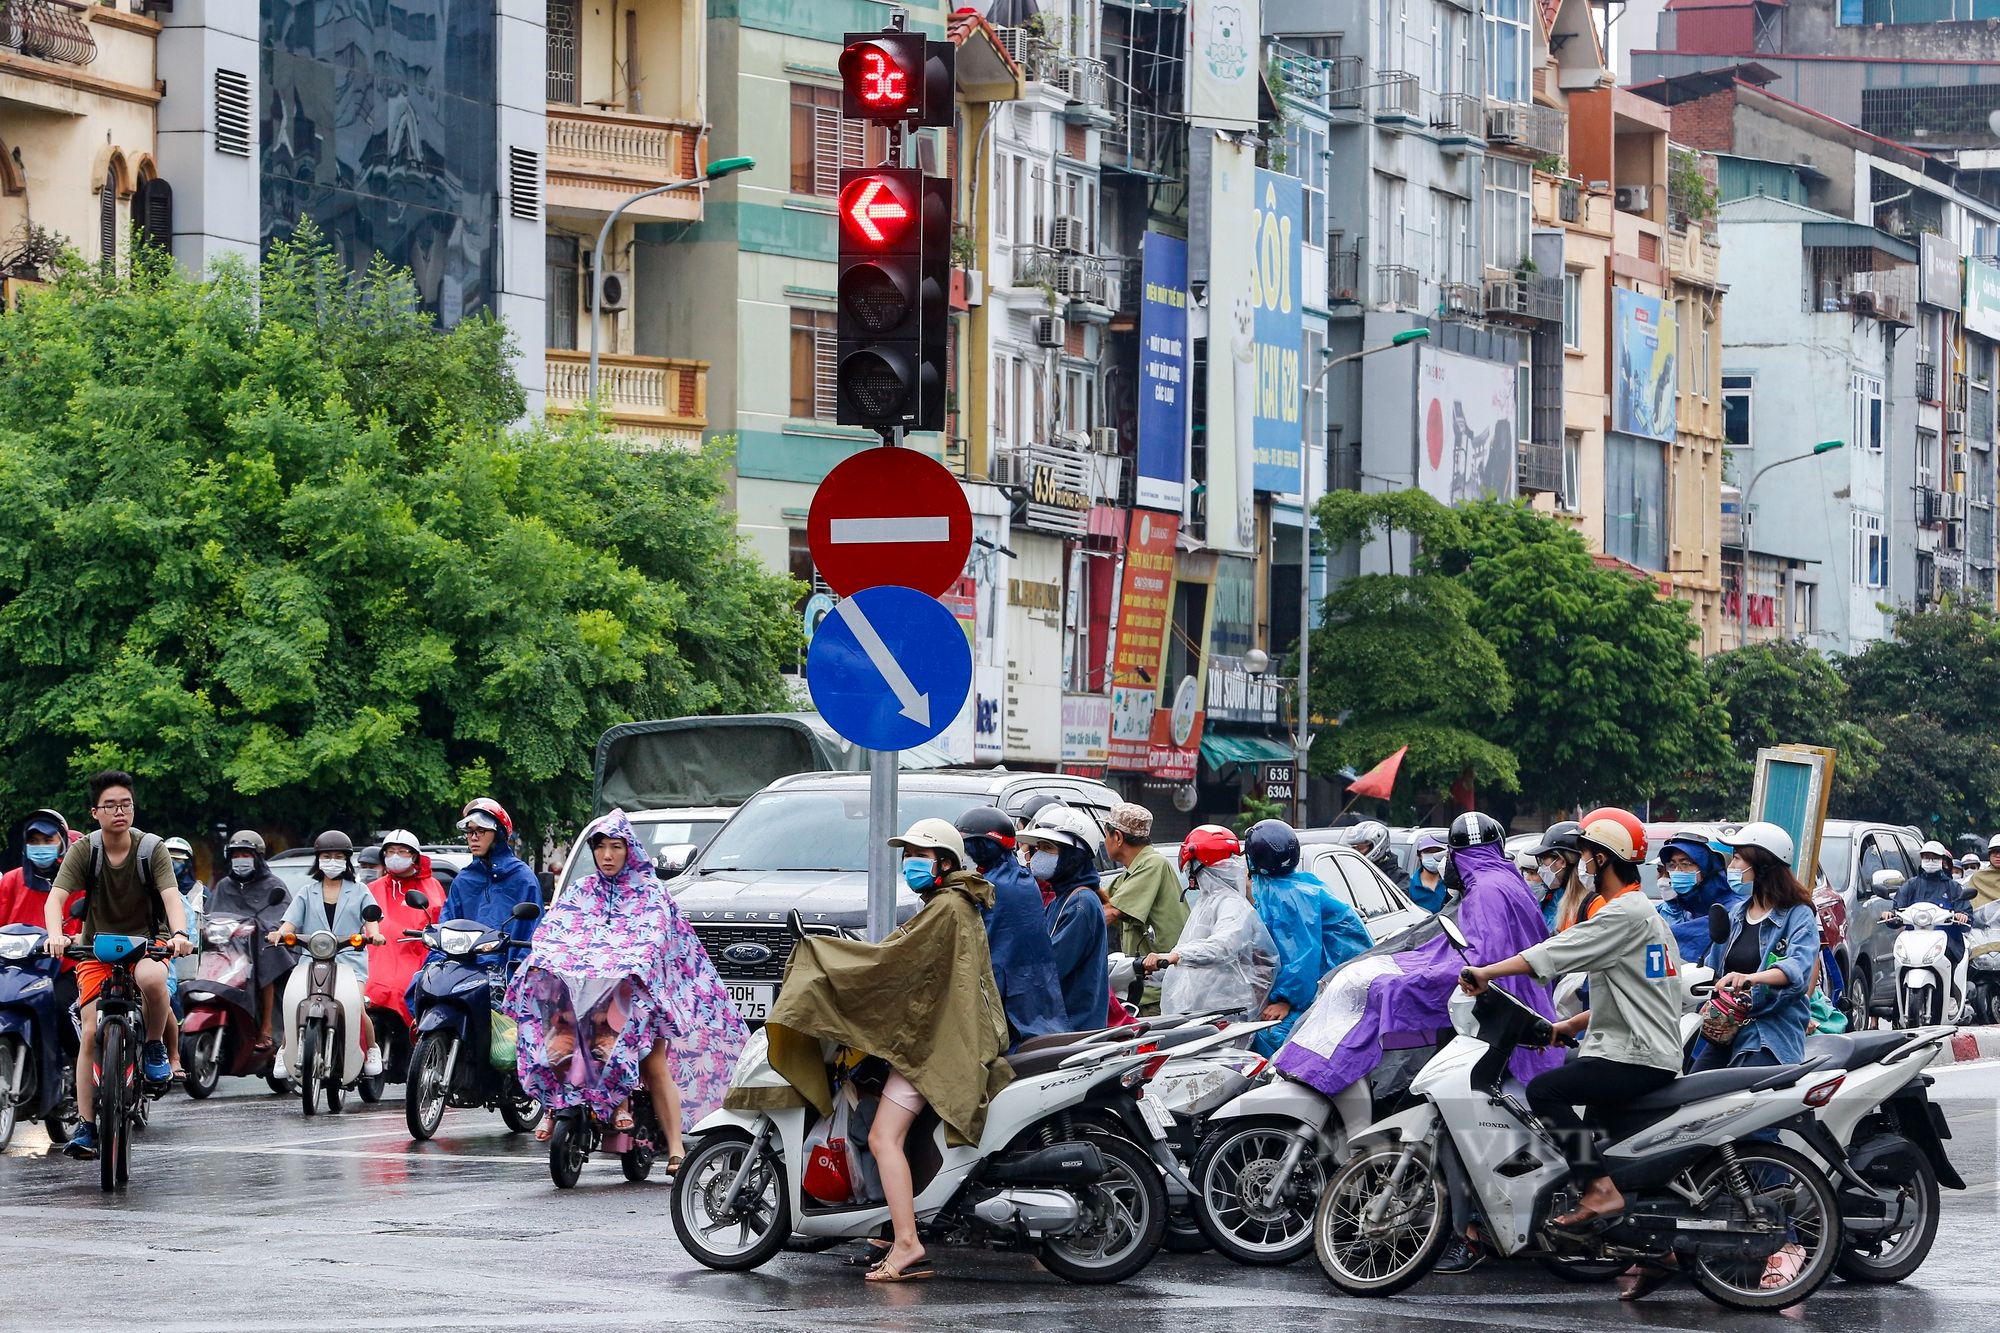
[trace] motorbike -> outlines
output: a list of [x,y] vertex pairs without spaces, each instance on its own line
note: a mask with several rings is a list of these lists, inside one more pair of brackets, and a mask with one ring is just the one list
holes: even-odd
[[[548,1146],[551,1178],[559,1189],[573,1188],[590,1157],[601,1150],[619,1155],[625,1179],[635,1183],[645,1181],[668,1141],[644,1084],[631,1091],[628,1103],[633,1125],[623,1130],[597,1116],[586,1104],[552,1110]],[[561,980],[554,995],[530,989],[530,1003],[540,1010],[548,1031],[568,1031],[574,1042],[568,1055],[553,1061],[569,1086],[580,1089],[601,1086],[604,1065],[590,1038],[607,1030],[604,1016],[621,988],[619,981],[591,978]]]
[[[362,1044],[360,1016],[363,1010],[361,987],[354,972],[337,960],[341,951],[365,949],[368,939],[361,933],[339,938],[329,929],[309,934],[302,943],[306,956],[294,969],[287,983],[281,1012],[289,1017],[286,1028],[287,1059],[297,1078],[304,1115],[314,1116],[322,1092],[329,1114],[342,1111],[346,1088],[355,1088],[367,1104],[380,1101],[382,1076],[364,1076],[365,1051]],[[371,902],[362,909],[362,919],[370,925],[381,919],[381,907]],[[287,928],[282,941],[288,947],[298,947],[300,942],[294,930]]]
[[1972,1021],[1983,1024],[2000,1024],[2000,919],[2000,907],[1990,904],[1973,913],[1973,927],[1967,934],[1966,976],[1968,987],[1967,1001],[1972,1009]]
[[[1700,1291],[1721,1305],[1748,1310],[1778,1310],[1801,1303],[1832,1276],[1842,1248],[1840,1205],[1822,1165],[1787,1145],[1744,1137],[1763,1129],[1809,1130],[1846,1077],[1825,1058],[1791,1066],[1723,1069],[1684,1077],[1645,1097],[1598,1111],[1594,1169],[1613,1176],[1628,1201],[1624,1211],[1570,1230],[1552,1224],[1581,1197],[1570,1162],[1554,1135],[1525,1104],[1525,1089],[1507,1070],[1515,1048],[1553,1043],[1552,1024],[1499,987],[1489,985],[1476,997],[1458,991],[1448,1005],[1455,1037],[1416,1077],[1411,1090],[1418,1103],[1354,1133],[1350,1155],[1322,1191],[1312,1230],[1318,1258],[1334,1285],[1351,1296],[1381,1297],[1405,1290],[1429,1273],[1476,1207],[1487,1239],[1503,1256],[1542,1255],[1598,1266],[1662,1261],[1670,1255]],[[1766,1259],[1792,1244],[1804,1255],[1794,1276],[1782,1285],[1765,1289]],[[1469,946],[1455,922],[1441,924],[1462,957]]]
[[56,1008],[54,993],[61,962],[45,953],[45,931],[28,925],[12,924],[0,928],[0,1150],[5,1148],[22,1113],[42,1121],[53,1144],[66,1142],[74,1116],[73,1084],[70,1088],[70,1113],[66,1121],[62,1103],[69,1066],[62,1044],[62,1026],[70,1022],[69,1014]]
[[[474,920],[454,919],[420,930],[404,930],[404,937],[423,939],[445,958],[427,963],[417,976],[414,999],[416,1037],[410,1058],[405,1095],[406,1124],[413,1140],[427,1141],[437,1132],[447,1107],[498,1109],[510,1132],[531,1132],[539,1124],[545,1109],[522,1089],[510,1059],[503,1070],[493,1061],[493,1017],[506,988],[506,968],[489,966],[528,944]],[[539,904],[524,901],[513,908],[514,920],[535,920],[540,914]],[[404,900],[421,911],[429,906],[427,896],[413,889]]]
[[1895,1025],[1899,1029],[1918,1028],[1955,1020],[1959,1015],[1961,999],[1966,993],[1964,960],[1955,967],[1948,959],[1946,927],[1955,915],[1949,909],[1922,901],[1889,913],[1901,929],[1893,943],[1898,992]]
[[[180,1027],[180,1043],[186,1090],[195,1099],[206,1099],[215,1093],[221,1076],[264,1078],[273,1093],[285,1096],[294,1090],[292,1079],[274,1077],[278,1048],[257,1049],[263,1029],[259,1007],[263,979],[256,974],[261,941],[257,920],[210,914],[202,927],[204,944],[197,976],[179,986],[185,1010]],[[269,904],[276,907],[287,900],[282,889],[272,889]]]

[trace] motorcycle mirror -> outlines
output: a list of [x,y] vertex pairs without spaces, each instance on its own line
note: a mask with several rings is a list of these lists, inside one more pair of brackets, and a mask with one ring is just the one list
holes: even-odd
[[1905,878],[1899,871],[1892,869],[1881,869],[1873,873],[1870,883],[1873,894],[1880,897],[1891,897],[1905,882]]
[[1442,931],[1455,948],[1462,953],[1469,948],[1469,941],[1455,920],[1444,915],[1436,918]]
[[408,890],[405,895],[405,903],[421,911],[427,910],[430,905],[427,896],[420,890]]
[[283,888],[273,888],[270,892],[267,901],[268,906],[276,906],[283,905],[287,900],[288,896]]
[[522,902],[516,904],[511,913],[514,920],[529,921],[537,919],[541,914],[541,908],[539,904],[532,902]]
[[787,929],[794,939],[802,940],[806,937],[806,933],[802,916],[795,907],[788,912],[786,920]]
[[379,905],[371,902],[364,907],[361,914],[364,921],[372,923],[380,920],[383,914]]
[[1730,913],[1725,905],[1718,903],[1710,907],[1708,917],[1709,936],[1712,944],[1725,944],[1729,941],[1731,928]]

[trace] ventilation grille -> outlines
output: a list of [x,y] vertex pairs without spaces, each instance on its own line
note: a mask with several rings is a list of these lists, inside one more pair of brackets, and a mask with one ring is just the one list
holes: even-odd
[[233,70],[218,68],[215,72],[215,141],[217,151],[247,158],[251,150],[251,101],[249,80],[245,74]]
[[509,164],[510,214],[515,218],[532,222],[538,219],[541,188],[541,169],[540,156],[535,150],[519,147],[509,147]]

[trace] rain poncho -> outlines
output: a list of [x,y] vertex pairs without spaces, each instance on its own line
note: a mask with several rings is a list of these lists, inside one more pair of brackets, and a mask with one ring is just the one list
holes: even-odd
[[1976,870],[1967,877],[1962,887],[1973,911],[2000,902],[2000,871],[1987,866]]
[[[1425,942],[1392,954],[1386,947],[1364,953],[1337,970],[1273,1062],[1279,1070],[1330,1095],[1374,1071],[1386,1049],[1430,1045],[1439,1029],[1449,1026],[1448,1002],[1465,962],[1434,923]],[[1484,965],[1507,959],[1548,936],[1540,909],[1500,844],[1488,844],[1454,850],[1451,861],[1466,888],[1446,909],[1467,937],[1471,964]],[[1493,982],[1552,1021],[1555,1013],[1546,989],[1530,977],[1516,976]],[[1561,1051],[1517,1050],[1509,1067],[1523,1081],[1562,1063]]]
[[[0,924],[22,924],[43,930],[46,925],[46,902],[61,855],[75,838],[59,811],[45,809],[35,811],[14,829],[11,847],[22,855],[22,863],[0,876]],[[25,858],[25,837],[31,825],[54,829],[60,836],[58,857],[45,875]]]
[[609,879],[596,871],[571,886],[541,920],[526,962],[511,981],[504,1006],[519,1021],[518,1072],[524,1090],[548,1107],[584,1106],[607,1122],[640,1083],[640,1063],[658,1040],[667,1043],[671,1076],[681,1093],[684,1127],[689,1128],[721,1104],[748,1033],[700,942],[661,882],[622,809],[613,811],[584,830],[585,846],[593,833],[605,832],[628,844],[626,867]]
[[1265,1003],[1286,1002],[1292,1011],[1277,1026],[1257,1033],[1252,1048],[1267,1056],[1275,1053],[1316,998],[1322,978],[1342,963],[1373,946],[1373,942],[1358,913],[1312,872],[1296,871],[1288,876],[1251,875],[1255,910],[1274,941],[1279,962]]
[[[1918,903],[1929,903],[1953,912],[1968,912],[1970,895],[1964,887],[1952,880],[1948,872],[1941,871],[1936,873],[1921,873],[1901,886],[1895,897],[1894,906],[1898,911]],[[1963,941],[1967,927],[1956,923],[1948,923],[1941,927],[1954,941]]]
[[[404,929],[421,929],[440,921],[444,891],[434,876],[429,856],[419,853],[414,871],[408,876],[385,875],[370,882],[369,888],[384,913],[378,927],[389,943],[370,946],[370,970],[365,995],[368,1005],[389,1008],[400,1014],[406,1024],[414,1022],[407,1003],[407,991],[429,952],[423,940],[404,938]],[[405,901],[408,892],[421,891],[430,905],[421,910]]]
[[1161,1008],[1162,1014],[1221,1012],[1253,1016],[1267,1001],[1278,965],[1278,947],[1247,896],[1248,864],[1239,854],[1212,866],[1198,866],[1193,873],[1199,895],[1174,950],[1181,960],[1162,973]]
[[1015,1044],[1028,1038],[1068,1030],[1061,987],[1038,884],[1014,856],[1003,852],[990,867],[980,867],[994,890],[995,903],[983,910],[993,971]]
[[[293,965],[294,955],[286,947],[265,943],[268,933],[277,929],[283,920],[293,893],[269,867],[263,855],[255,855],[252,873],[242,878],[227,870],[228,858],[224,860],[225,873],[220,874],[206,895],[206,914],[209,919],[253,920],[257,921],[254,979],[258,986],[280,980]],[[276,888],[282,895],[276,905],[270,904],[271,892]]]
[[1089,852],[1067,844],[1060,850],[1057,868],[1049,884],[1054,894],[1045,908],[1045,921],[1061,985],[1066,1031],[1090,1031],[1105,1027],[1110,997],[1107,932],[1100,900],[1095,891],[1100,880]]
[[[1683,963],[1701,964],[1710,949],[1708,912],[1717,903],[1732,911],[1748,896],[1731,888],[1724,876],[1729,857],[1709,846],[1705,840],[1690,837],[1669,839],[1661,848],[1662,864],[1668,851],[1678,850],[1696,863],[1700,876],[1695,888],[1661,901],[1657,909],[1670,925]],[[1667,883],[1663,871],[1660,883]]]

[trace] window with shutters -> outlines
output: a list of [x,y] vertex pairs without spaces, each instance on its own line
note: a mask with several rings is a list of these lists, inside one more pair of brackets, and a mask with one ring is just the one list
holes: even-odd
[[837,414],[836,383],[837,318],[833,311],[794,308],[791,312],[791,416],[798,419],[833,420]]
[[118,174],[115,163],[108,168],[100,190],[100,250],[102,271],[107,277],[115,273],[116,265],[118,222],[117,199]]
[[579,278],[579,247],[577,237],[549,233],[545,238],[546,346],[551,349],[573,350],[577,347]]
[[791,84],[791,191],[831,198],[838,194],[838,173],[841,168],[866,165],[867,124],[847,121],[842,117],[840,89]]
[[167,181],[154,177],[147,177],[140,184],[132,199],[131,216],[134,241],[166,251],[171,249],[173,227],[172,192]]

